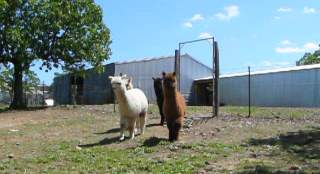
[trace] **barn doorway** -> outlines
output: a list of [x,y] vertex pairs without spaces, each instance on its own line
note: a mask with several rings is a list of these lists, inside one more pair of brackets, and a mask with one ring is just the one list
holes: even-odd
[[73,75],[73,76],[70,77],[71,89],[70,88],[71,92],[70,92],[71,94],[71,104],[76,105],[83,104],[83,83],[84,81],[83,77]]
[[195,81],[194,85],[195,91],[196,100],[196,104],[202,106],[211,106],[213,101],[213,89],[212,80],[198,80],[200,81]]

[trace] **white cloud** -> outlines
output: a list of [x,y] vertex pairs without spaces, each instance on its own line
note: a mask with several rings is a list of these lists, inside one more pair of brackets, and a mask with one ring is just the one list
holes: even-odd
[[277,65],[283,66],[292,65],[292,63],[285,61],[281,61],[283,62],[276,62]]
[[261,67],[266,67],[270,68],[271,67],[275,68],[278,67],[282,67],[286,66],[293,65],[293,63],[286,61],[270,61],[267,60],[263,61],[259,64],[257,65]]
[[314,51],[318,49],[319,49],[319,45],[317,43],[313,42],[308,42],[310,43],[306,43],[304,46],[304,48],[308,51]]
[[275,61],[265,60],[263,61],[254,63],[250,62],[248,62],[243,66],[250,66],[252,69],[257,70],[265,70],[275,68],[286,67],[290,66],[294,66],[295,64],[295,62],[283,61]]
[[305,8],[304,6],[304,11],[302,11],[306,14],[309,14],[316,13],[316,12],[315,8],[311,8],[307,6]]
[[319,49],[319,45],[315,42],[309,42],[305,44],[301,47],[286,46],[278,47],[274,50],[278,53],[286,54],[284,53],[297,53],[312,52],[318,49]]
[[192,28],[193,26],[194,25],[190,22],[186,22],[182,25],[187,28]]
[[281,12],[290,12],[293,10],[291,8],[285,7],[281,7],[276,11]]
[[199,34],[201,35],[197,36],[202,39],[205,38],[209,38],[214,36],[208,32],[203,32]]
[[288,40],[284,40],[280,43],[283,45],[291,45],[292,43]]
[[215,16],[219,19],[222,20],[227,21],[237,16],[239,16],[240,12],[239,7],[235,5],[232,5],[224,8],[224,12],[217,13]]
[[196,14],[194,15],[184,23],[183,22],[183,26],[187,28],[191,28],[193,27],[193,23],[204,20],[205,18],[200,14]]
[[282,18],[278,16],[275,16],[274,19],[279,20]]
[[204,17],[200,14],[196,14],[191,18],[188,20],[191,22],[201,21],[204,20]]
[[300,53],[305,51],[305,50],[304,48],[294,47],[278,47],[277,49],[276,47],[276,52],[281,53]]
[[270,61],[264,61],[260,64],[262,64],[262,66],[271,66],[272,64],[272,62]]

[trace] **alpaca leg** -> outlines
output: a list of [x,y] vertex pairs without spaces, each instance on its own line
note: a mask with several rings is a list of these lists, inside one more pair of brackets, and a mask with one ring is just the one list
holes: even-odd
[[119,140],[122,141],[123,141],[125,137],[124,138],[125,124],[120,124],[120,136]]
[[160,125],[163,126],[164,126],[164,123],[165,119],[163,113],[159,113],[161,114],[161,118]]
[[173,136],[173,132],[172,128],[169,128],[169,140],[170,142],[174,141]]
[[164,115],[162,109],[162,105],[158,103],[160,115],[161,116],[160,125],[163,126],[164,124],[164,119],[165,121]]
[[125,118],[121,116],[120,119],[120,136],[119,140],[122,141],[123,141],[125,137],[124,136],[124,132],[126,128],[126,123],[127,125],[126,120]]
[[169,124],[172,122],[167,121],[167,127],[169,131],[169,141],[173,141],[173,128],[172,124]]
[[138,133],[138,128],[140,131],[140,118],[137,118],[135,122],[135,130],[134,131],[136,136]]
[[140,114],[139,119],[140,134],[143,135],[144,133],[145,126],[147,115],[147,113],[145,112],[142,114]]
[[173,138],[172,136],[173,141],[175,141],[179,140],[179,136],[180,130],[182,126],[181,123],[177,122],[179,123],[176,122],[176,124],[175,122],[172,128],[172,134]]
[[131,118],[130,120],[129,118],[128,124],[128,128],[130,136],[130,139],[134,139],[135,135],[134,129],[135,131],[135,125],[136,119]]

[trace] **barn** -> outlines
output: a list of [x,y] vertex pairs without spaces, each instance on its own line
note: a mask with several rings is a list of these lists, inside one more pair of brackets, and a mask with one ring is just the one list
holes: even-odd
[[[99,74],[92,69],[87,70],[84,77],[77,77],[71,74],[60,75],[60,76],[54,78],[53,87],[53,96],[56,104],[72,104],[75,100],[77,104],[99,104],[112,103],[114,98],[110,82],[108,76],[118,75],[121,73],[133,77],[133,86],[142,89],[145,93],[150,103],[156,103],[156,97],[153,88],[153,82],[152,77],[161,77],[162,72],[174,72],[174,56],[168,56],[166,57],[147,58],[136,60],[112,63],[105,65],[105,71]],[[194,87],[194,79],[196,79],[212,75],[212,69],[197,60],[188,54],[181,55],[181,73],[180,78],[181,86],[181,91],[187,100],[189,105],[196,104],[196,98]]]
[[[316,64],[314,65],[308,65],[274,69],[252,72],[250,76],[250,93],[251,105],[255,106],[274,107],[320,107],[320,64]],[[220,89],[219,93],[220,97],[220,103],[225,105],[248,106],[249,100],[249,79],[248,72],[242,73],[223,75],[220,76],[220,83],[219,85]],[[196,89],[201,89],[197,91],[204,91],[204,89],[212,87],[212,76],[200,78],[195,80],[194,84]],[[203,93],[195,93],[199,98],[206,97]]]

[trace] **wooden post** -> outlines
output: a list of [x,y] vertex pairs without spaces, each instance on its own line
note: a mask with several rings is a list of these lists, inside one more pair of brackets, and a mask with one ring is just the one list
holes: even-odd
[[116,99],[114,94],[113,97],[113,102],[114,108],[114,112],[116,112]]
[[214,52],[214,65],[215,69],[214,70],[214,107],[215,109],[214,116],[218,116],[219,112],[219,81],[219,53],[218,44],[217,42],[213,42]]
[[179,50],[175,50],[175,59],[174,70],[176,74],[176,78],[178,83],[177,84],[177,88],[179,92],[180,90],[180,44],[179,46]]
[[43,104],[42,106],[45,106],[45,85],[43,80],[42,92],[43,94],[43,102],[42,100]]

